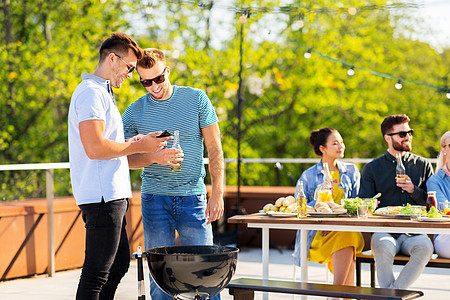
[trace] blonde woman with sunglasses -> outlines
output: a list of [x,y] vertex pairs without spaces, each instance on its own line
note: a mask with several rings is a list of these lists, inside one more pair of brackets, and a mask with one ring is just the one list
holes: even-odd
[[[438,207],[445,203],[446,201],[450,201],[450,131],[446,131],[440,139],[440,151],[437,163],[436,174],[430,177],[427,183],[427,187],[428,191],[436,191],[436,196],[438,204]],[[450,258],[450,235],[444,235],[435,235],[434,244],[436,252],[440,257]]]

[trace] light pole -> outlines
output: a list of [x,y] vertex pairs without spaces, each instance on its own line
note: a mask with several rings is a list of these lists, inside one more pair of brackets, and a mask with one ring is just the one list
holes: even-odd
[[238,92],[237,115],[238,120],[237,135],[237,208],[237,213],[245,213],[241,206],[240,199],[241,201],[240,192],[241,154],[240,152],[241,140],[242,109],[244,100],[242,95],[243,93],[242,79],[243,61],[243,44],[244,26],[250,14],[248,10],[244,10],[239,18],[240,24],[240,34],[239,55],[240,59],[239,64],[239,71],[238,76],[239,80],[238,87]]

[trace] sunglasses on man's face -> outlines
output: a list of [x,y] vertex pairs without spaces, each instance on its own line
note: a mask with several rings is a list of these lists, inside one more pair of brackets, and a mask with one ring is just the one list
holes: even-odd
[[155,84],[160,84],[164,82],[165,81],[165,77],[166,69],[168,67],[165,67],[162,75],[160,75],[152,79],[150,79],[140,80],[141,84],[145,87],[150,87],[152,84],[152,82],[155,82]]
[[128,73],[132,73],[134,71],[136,67],[128,64],[128,63],[123,60],[120,56],[115,53],[113,54],[115,55],[124,63],[125,63],[128,69]]
[[408,135],[413,136],[413,134],[414,130],[412,129],[408,131],[401,131],[393,133],[388,133],[387,135],[391,136],[395,135],[399,135],[400,138],[405,138],[407,134]]

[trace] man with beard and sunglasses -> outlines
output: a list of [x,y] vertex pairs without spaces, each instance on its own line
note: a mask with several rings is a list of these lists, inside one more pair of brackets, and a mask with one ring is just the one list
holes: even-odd
[[[412,145],[413,130],[409,126],[410,119],[406,114],[392,115],[385,118],[381,125],[381,132],[388,145],[388,149],[386,153],[370,162],[363,168],[361,177],[359,197],[364,198],[369,198],[381,192],[378,207],[413,205],[425,205],[427,196],[426,187],[426,182],[433,173],[432,165],[424,158],[411,153]],[[371,246],[374,257],[378,280],[380,287],[385,288],[408,289],[417,279],[433,254],[433,246],[431,240],[425,234],[391,233],[373,233],[371,240]],[[402,270],[396,280],[393,273],[393,266],[394,256],[399,252],[410,257],[409,261]],[[400,154],[404,166],[406,170],[406,175],[399,175],[403,178],[396,178],[396,154]]]
[[142,50],[131,37],[124,33],[114,33],[102,43],[99,52],[100,56],[97,68],[93,74],[82,73],[82,81],[72,94],[68,117],[68,131],[70,174],[74,198],[81,211],[86,230],[85,247],[85,258],[75,299],[113,299],[119,283],[128,270],[130,261],[130,250],[126,230],[125,214],[128,207],[128,198],[132,197],[128,162],[126,156],[133,153],[154,152],[164,147],[170,137],[156,138],[162,132],[154,132],[144,136],[131,137],[125,142],[121,116],[116,104],[112,88],[120,88],[125,79],[131,78],[138,59],[143,55]]
[[[224,165],[218,120],[211,102],[204,92],[196,88],[172,85],[169,79],[171,68],[166,64],[165,55],[160,49],[144,49],[144,57],[138,61],[137,68],[142,84],[148,93],[137,100],[128,107],[122,116],[126,138],[158,130],[165,130],[173,134],[175,130],[179,130],[179,140],[182,150],[172,149],[172,145],[153,154],[137,154],[128,156],[130,168],[144,168],[142,173],[141,202],[146,249],[163,246],[175,246],[177,232],[182,245],[213,245],[213,238],[211,222],[218,220],[223,215],[223,177]],[[203,160],[204,143],[208,153],[212,189],[210,197],[206,200],[206,188],[204,181],[206,173]],[[154,281],[150,278],[151,298],[155,300],[172,299],[159,288]],[[182,164],[180,171],[172,171],[170,167]],[[211,299],[221,299],[219,294]]]

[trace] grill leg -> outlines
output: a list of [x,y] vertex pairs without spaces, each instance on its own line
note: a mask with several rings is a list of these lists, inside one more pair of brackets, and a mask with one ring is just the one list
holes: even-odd
[[146,254],[142,252],[142,249],[139,245],[136,253],[135,251],[131,256],[137,260],[137,269],[138,289],[138,300],[145,300],[145,286],[143,270],[143,257]]
[[138,268],[138,300],[145,300],[145,285],[143,271],[143,265],[142,256],[138,256],[137,260]]

